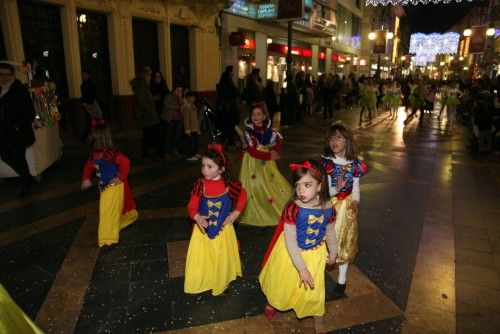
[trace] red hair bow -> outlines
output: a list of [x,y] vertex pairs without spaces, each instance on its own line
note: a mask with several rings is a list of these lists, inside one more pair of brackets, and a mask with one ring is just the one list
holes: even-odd
[[91,122],[92,127],[95,127],[97,125],[104,125],[105,123],[103,119],[92,119]]
[[317,170],[315,166],[314,166],[308,161],[303,162],[305,163],[299,164],[290,164],[289,167],[292,171],[297,171],[295,170],[302,169],[311,170],[311,171],[317,178],[321,179],[321,175],[319,171]]
[[211,150],[217,151],[221,156],[224,164],[225,166],[225,157],[223,152],[223,148],[221,144],[217,143],[209,143],[208,145],[208,149]]

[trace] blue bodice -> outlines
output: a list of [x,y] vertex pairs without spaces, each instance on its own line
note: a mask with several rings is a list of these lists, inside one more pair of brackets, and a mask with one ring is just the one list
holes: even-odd
[[106,188],[109,184],[111,180],[119,176],[118,169],[118,165],[115,163],[106,159],[98,158],[93,161],[93,165],[95,169],[97,178],[99,179],[99,185],[100,189]]
[[326,233],[326,226],[334,214],[333,208],[323,209],[303,208],[299,206],[299,209],[296,221],[296,229],[298,246],[302,249],[307,250],[313,248],[322,242]]
[[209,217],[207,219],[209,223],[208,227],[206,231],[207,235],[210,239],[214,239],[218,235],[222,228],[224,221],[230,213],[232,204],[228,191],[216,197],[208,197],[203,194],[200,201],[198,210],[200,215]]

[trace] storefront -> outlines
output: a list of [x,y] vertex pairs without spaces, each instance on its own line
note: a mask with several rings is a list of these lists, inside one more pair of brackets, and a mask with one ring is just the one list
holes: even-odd
[[248,31],[239,31],[245,36],[243,45],[238,46],[237,54],[238,60],[237,74],[238,82],[238,87],[241,91],[245,84],[244,79],[245,81],[246,76],[251,73],[252,69],[256,67],[255,51],[256,47],[255,38],[255,33]]
[[[288,46],[284,44],[274,43],[269,43],[267,46],[267,78],[272,80],[277,83],[279,87],[286,87],[285,81],[286,75],[286,56],[288,52]],[[300,71],[307,73],[311,73],[312,69],[311,63],[312,51],[310,48],[297,46],[296,42],[296,46],[292,45],[291,55],[292,53],[292,67],[294,72],[296,73]]]
[[[261,71],[263,79],[271,80],[276,83],[279,87],[283,87],[286,71],[287,41],[287,23],[276,22],[276,4],[270,3],[257,3],[253,1],[235,0],[232,6],[224,11],[221,17],[222,43],[222,67],[238,63],[238,74],[240,78],[244,73],[248,73],[250,67],[266,68],[266,72]],[[326,1],[320,1],[305,0],[304,20],[293,22],[292,61],[293,72],[302,71],[317,77],[318,73],[325,73],[330,63],[326,58],[330,56],[332,51],[327,51],[327,46],[320,47],[318,40],[323,39],[331,39],[336,30],[335,17],[335,11],[326,5]],[[230,44],[227,41],[231,35],[240,31],[244,31],[248,39],[255,41],[255,48],[251,50]]]

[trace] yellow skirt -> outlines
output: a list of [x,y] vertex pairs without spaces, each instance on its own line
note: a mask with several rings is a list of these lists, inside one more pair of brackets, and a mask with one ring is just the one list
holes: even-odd
[[357,214],[352,210],[347,208],[353,203],[352,195],[350,195],[343,200],[339,200],[333,196],[332,203],[336,211],[335,229],[339,247],[338,248],[338,252],[336,262],[341,264],[346,263],[351,263],[353,262],[358,250],[358,231]]
[[217,296],[224,292],[231,281],[235,280],[238,276],[242,276],[241,264],[239,254],[238,245],[235,232],[233,225],[226,225],[215,239],[211,239],[195,224],[190,241],[187,255],[185,273],[184,292],[194,294],[212,290],[212,295]]
[[290,197],[292,189],[288,182],[279,171],[274,160],[265,161],[263,165],[261,160],[256,159],[245,153],[243,158],[240,175],[240,179],[248,195],[245,209],[239,219],[240,224],[259,226],[275,226],[278,222],[284,207]]
[[0,333],[16,333],[29,334],[33,333],[38,334],[44,334],[30,319],[13,300],[3,286],[0,283]]
[[124,187],[123,183],[110,186],[100,193],[99,211],[98,243],[100,247],[113,244],[118,243],[120,230],[126,227],[138,219],[138,214],[137,210],[132,210],[124,214],[122,213],[124,204]]
[[309,316],[323,316],[325,312],[325,268],[327,255],[327,251],[325,243],[314,249],[300,252],[302,257],[313,278],[315,288],[306,290],[303,285],[300,287],[300,278],[287,250],[284,240],[283,232],[278,239],[266,263],[259,276],[259,280],[264,294],[265,294],[270,305],[275,308],[282,311],[293,309],[297,317],[301,318]]

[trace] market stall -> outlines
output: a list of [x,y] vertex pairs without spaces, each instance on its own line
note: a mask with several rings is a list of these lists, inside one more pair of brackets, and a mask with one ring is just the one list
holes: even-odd
[[[36,111],[36,118],[33,124],[34,132],[36,140],[34,144],[26,150],[26,158],[31,174],[36,177],[40,177],[41,173],[61,157],[62,143],[59,136],[59,131],[58,122],[60,117],[57,106],[58,105],[57,98],[55,94],[55,85],[50,82],[45,82],[36,87],[28,88]],[[0,159],[0,178],[17,177],[18,175],[12,168]]]

